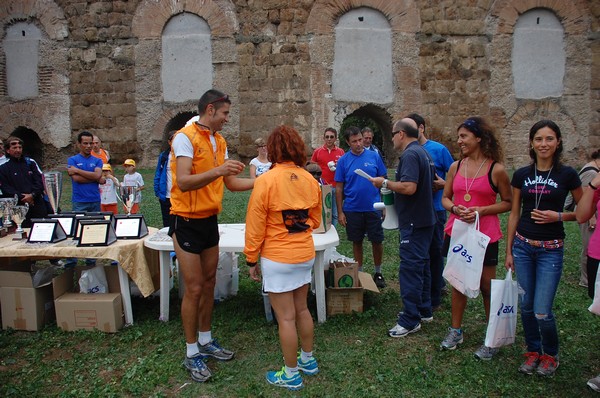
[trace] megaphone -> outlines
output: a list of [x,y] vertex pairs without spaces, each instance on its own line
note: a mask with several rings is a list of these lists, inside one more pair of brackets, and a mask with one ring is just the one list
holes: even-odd
[[382,228],[390,230],[397,229],[399,225],[398,224],[398,217],[395,209],[394,202],[394,196],[393,192],[389,189],[385,188],[381,188],[380,192],[381,192],[383,198],[383,202],[376,202],[373,207],[377,210],[385,209],[386,213],[385,218],[382,224]]

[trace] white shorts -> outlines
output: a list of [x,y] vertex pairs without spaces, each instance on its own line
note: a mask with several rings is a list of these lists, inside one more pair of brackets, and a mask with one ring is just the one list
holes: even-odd
[[311,279],[311,273],[314,262],[314,258],[302,263],[282,263],[273,261],[263,257],[261,259],[261,267],[263,282],[263,290],[266,292],[280,293],[292,291],[306,284],[310,283]]

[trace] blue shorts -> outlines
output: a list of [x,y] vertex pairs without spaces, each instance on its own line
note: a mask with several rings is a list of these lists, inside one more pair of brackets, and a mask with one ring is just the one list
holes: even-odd
[[344,212],[346,219],[346,231],[348,240],[354,242],[362,242],[366,233],[369,241],[373,243],[381,243],[384,241],[384,237],[382,225],[382,221],[380,212],[375,211],[371,212]]

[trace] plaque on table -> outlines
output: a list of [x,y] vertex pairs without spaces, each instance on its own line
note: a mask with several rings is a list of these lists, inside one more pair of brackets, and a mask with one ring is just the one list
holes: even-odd
[[138,239],[143,237],[148,234],[148,228],[143,215],[139,214],[135,214],[133,215],[116,215],[114,220],[115,224],[115,229],[116,235],[118,239]]
[[103,219],[83,219],[79,221],[80,233],[79,241],[77,246],[80,247],[103,246],[107,246],[113,243],[117,240],[115,231],[110,220],[107,220]]
[[81,232],[81,224],[80,226],[81,221],[86,220],[105,220],[104,216],[100,215],[91,216],[85,215],[83,216],[76,216],[75,219],[75,223],[73,231],[73,239],[79,239]]
[[27,242],[30,243],[37,243],[41,242],[54,243],[67,239],[67,236],[59,220],[53,219],[32,219],[32,225]]
[[61,213],[59,214],[52,214],[48,215],[49,218],[56,220],[60,223],[67,237],[72,237],[73,235],[76,214],[66,213]]
[[99,212],[86,212],[85,215],[88,216],[103,216],[105,220],[113,221],[114,214],[112,212],[108,211],[103,211]]

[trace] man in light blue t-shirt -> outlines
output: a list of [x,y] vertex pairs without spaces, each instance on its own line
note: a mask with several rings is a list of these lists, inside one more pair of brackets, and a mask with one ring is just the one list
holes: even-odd
[[379,288],[385,287],[385,281],[381,272],[384,238],[380,212],[373,208],[374,203],[380,201],[380,193],[369,180],[355,173],[355,169],[361,169],[372,177],[387,176],[387,171],[381,157],[374,151],[366,150],[363,146],[363,140],[361,130],[353,126],[346,129],[344,136],[350,148],[338,161],[334,179],[336,183],[336,201],[338,209],[338,223],[346,228],[347,237],[353,244],[353,254],[361,272],[363,264],[363,241],[366,234],[372,245],[375,271],[373,277],[376,284]]

